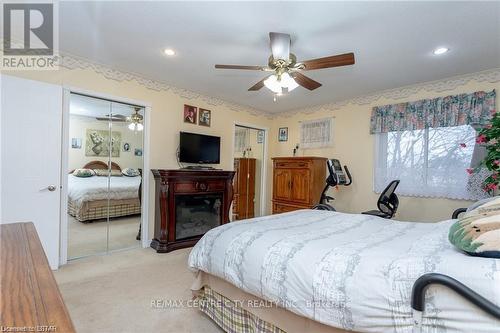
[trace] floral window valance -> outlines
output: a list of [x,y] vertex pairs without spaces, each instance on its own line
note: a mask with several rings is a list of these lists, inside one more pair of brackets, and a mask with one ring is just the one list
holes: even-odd
[[370,134],[381,133],[385,133],[395,131],[405,131],[418,130],[427,128],[446,127],[469,125],[476,127],[482,127],[486,125],[495,111],[495,106],[496,92],[495,90],[488,92],[480,91],[468,94],[462,94],[431,99],[425,99],[417,101],[397,104],[374,107],[372,111],[370,129]]

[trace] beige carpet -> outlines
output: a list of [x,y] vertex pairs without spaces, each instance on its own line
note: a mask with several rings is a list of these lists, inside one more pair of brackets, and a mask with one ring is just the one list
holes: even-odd
[[[76,258],[85,256],[105,253],[107,250],[107,228],[108,223],[106,219],[96,220],[90,223],[83,223],[78,221],[73,217],[68,215],[68,258]],[[140,241],[136,241],[136,237],[140,222],[140,215],[120,217],[110,219],[109,226],[109,251],[128,248],[136,246],[140,246]]]
[[55,272],[56,279],[77,331],[82,333],[145,332],[200,333],[219,333],[223,332],[219,327],[197,309],[187,307],[156,309],[151,306],[152,302],[159,299],[164,301],[173,300],[185,302],[192,299],[190,289],[192,274],[187,267],[187,259],[190,249],[184,249],[165,254],[157,254],[153,249],[134,249],[101,256],[94,256],[72,261]]

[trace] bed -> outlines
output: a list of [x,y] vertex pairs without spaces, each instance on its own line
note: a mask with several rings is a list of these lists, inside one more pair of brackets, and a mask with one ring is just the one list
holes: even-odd
[[[413,332],[415,328],[411,302],[412,288],[415,281],[426,273],[441,273],[455,278],[496,304],[500,305],[500,260],[467,256],[456,250],[447,240],[448,230],[454,220],[431,223],[398,222],[368,215],[352,214],[315,210],[302,210],[293,212],[240,221],[218,227],[207,232],[190,253],[189,266],[196,276],[192,288],[200,301],[200,309],[228,332],[249,332],[243,328],[251,325],[256,332]],[[427,300],[418,332],[499,332],[500,321],[480,310],[450,290],[441,286],[431,286],[427,292]]]
[[[133,177],[110,177],[108,193],[108,177],[98,176],[94,176],[86,178],[76,177],[71,172],[68,176],[68,213],[80,222],[90,222],[94,220],[110,217],[118,217],[139,214],[141,213],[141,206],[139,194],[139,190],[141,185],[141,176]],[[83,166],[84,169],[102,169],[106,170],[108,167],[106,163],[99,161],[92,161]],[[111,169],[121,171],[120,166],[111,161]]]

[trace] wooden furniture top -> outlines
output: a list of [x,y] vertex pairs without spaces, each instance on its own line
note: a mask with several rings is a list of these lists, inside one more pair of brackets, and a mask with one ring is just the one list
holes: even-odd
[[207,170],[185,169],[151,169],[152,172],[155,179],[164,178],[181,178],[185,179],[210,178],[221,178],[232,179],[234,175],[235,171],[211,170]]
[[325,161],[329,158],[324,157],[312,156],[299,156],[295,157],[273,157],[272,160],[321,160]]
[[0,251],[1,255],[0,270],[1,302],[0,327],[5,328],[26,328],[25,332],[75,332],[75,330],[47,260],[33,223],[14,223],[0,225]]

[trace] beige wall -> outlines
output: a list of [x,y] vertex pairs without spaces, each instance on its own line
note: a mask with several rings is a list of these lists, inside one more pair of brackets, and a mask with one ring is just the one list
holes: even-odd
[[[109,126],[107,121],[98,121],[93,117],[89,117],[74,115],[70,115],[69,138],[69,158],[68,169],[71,170],[78,168],[82,168],[88,162],[97,160],[107,162],[108,157],[85,156],[86,133],[87,129],[109,130]],[[142,156],[135,156],[134,150],[137,148],[142,149],[143,145],[142,141],[143,132],[136,132],[129,130],[126,123],[120,123],[114,122],[112,130],[121,133],[120,153],[120,157],[112,157],[111,160],[119,165],[122,169],[127,168],[143,168]],[[80,138],[82,141],[82,146],[80,149],[71,147],[71,138]],[[126,142],[130,144],[130,150],[127,152],[123,151],[123,144]]]
[[[376,209],[376,202],[379,196],[373,192],[374,136],[369,134],[369,127],[371,110],[373,106],[390,104],[461,93],[467,93],[482,90],[500,89],[500,83],[492,83],[472,81],[457,88],[443,92],[435,92],[421,91],[403,99],[382,98],[372,103],[365,105],[348,104],[336,110],[330,111],[326,110],[308,114],[300,113],[279,117],[273,120],[272,130],[270,134],[270,156],[292,156],[292,150],[299,139],[299,121],[323,118],[330,116],[334,116],[334,146],[330,148],[299,150],[298,156],[321,156],[339,159],[342,165],[347,164],[353,176],[353,185],[346,187],[341,185],[338,191],[331,190],[329,194],[337,199],[332,204],[340,211],[355,213],[370,209]],[[400,220],[413,221],[436,221],[449,218],[454,209],[470,204],[464,201],[437,198],[400,197],[400,204],[396,218]],[[289,142],[277,142],[278,127],[289,127]],[[270,184],[268,190],[272,189]]]
[[[218,167],[228,170],[233,170],[233,141],[234,125],[236,121],[261,127],[268,126],[269,121],[268,117],[253,115],[243,111],[235,111],[225,104],[213,106],[209,104],[203,97],[185,98],[171,90],[157,90],[149,89],[135,81],[121,81],[110,79],[90,69],[63,69],[56,71],[33,71],[5,72],[4,74],[17,76],[90,91],[103,94],[141,101],[151,104],[150,137],[151,135],[150,154],[143,157],[149,160],[151,169],[162,168],[178,168],[175,154],[179,141],[179,132],[184,131],[221,136],[221,163]],[[183,122],[183,104],[187,104],[211,110],[212,114],[212,127],[204,127]],[[150,214],[149,229],[150,239],[153,235],[154,217],[154,200],[150,200]],[[150,197],[154,199],[154,181],[150,172]]]
[[[56,72],[52,71],[5,73],[28,78],[126,98],[140,100],[150,104],[152,108],[150,133],[151,137],[150,155],[143,157],[149,160],[151,168],[178,168],[175,155],[179,139],[179,130],[221,136],[221,161],[220,168],[232,170],[233,166],[233,138],[235,122],[270,128],[268,147],[269,147],[268,159],[273,156],[291,156],[293,148],[299,140],[299,121],[334,116],[334,146],[328,149],[300,150],[298,155],[314,155],[340,159],[343,164],[347,164],[352,172],[355,181],[348,187],[340,187],[339,191],[330,193],[336,198],[334,204],[339,211],[356,212],[375,208],[378,195],[373,192],[373,170],[374,138],[369,132],[370,109],[374,106],[480,90],[500,89],[500,84],[474,81],[469,82],[446,92],[435,92],[421,91],[403,99],[381,98],[374,102],[366,105],[349,104],[333,111],[323,110],[311,114],[299,113],[277,117],[271,120],[264,116],[256,116],[243,111],[234,111],[225,104],[215,106],[211,105],[203,98],[185,98],[171,90],[165,91],[149,89],[135,81],[121,81],[107,78],[91,69],[62,69]],[[455,208],[465,206],[468,202],[436,198],[432,199],[422,198],[402,197],[397,217],[401,220],[416,221],[435,221],[448,218]],[[212,110],[212,124],[210,128],[184,123],[182,112],[184,103]],[[268,180],[266,185],[267,201],[266,209],[269,213],[272,188],[272,164],[268,163]],[[281,143],[277,141],[279,127],[289,127],[289,141]],[[154,214],[150,214],[150,237],[152,236]],[[154,212],[154,200],[150,201],[150,212]],[[150,187],[150,195],[153,199],[154,186]],[[153,179],[150,174],[151,185]]]

